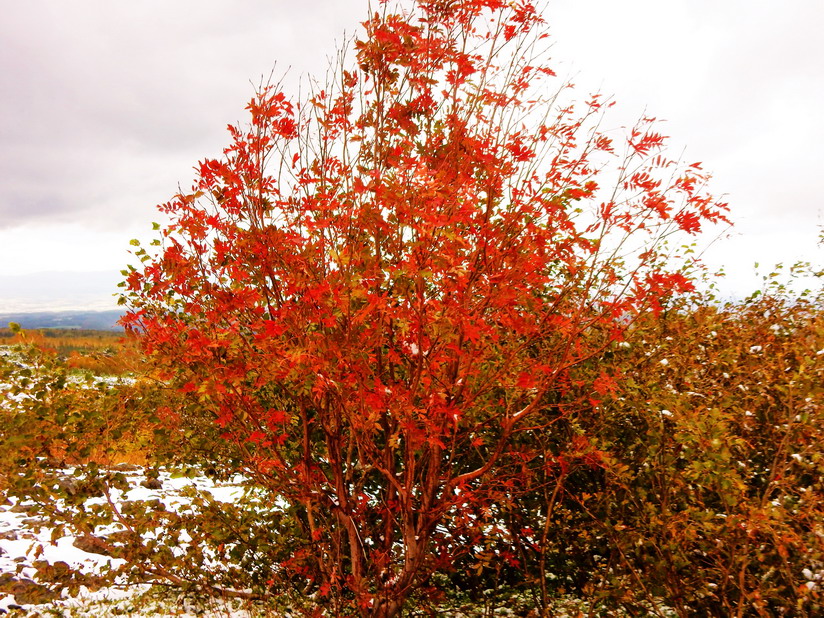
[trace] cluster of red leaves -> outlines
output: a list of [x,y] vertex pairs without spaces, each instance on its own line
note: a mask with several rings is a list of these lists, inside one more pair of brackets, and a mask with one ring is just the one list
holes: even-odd
[[222,159],[202,161],[194,188],[160,207],[172,220],[162,232],[162,250],[128,276],[131,310],[125,324],[142,333],[145,347],[217,421],[244,452],[250,471],[261,483],[301,509],[306,536],[315,543],[310,576],[326,591],[345,590],[376,615],[394,614],[407,595],[466,548],[459,531],[468,526],[480,535],[482,506],[518,488],[516,460],[529,456],[511,447],[511,437],[562,383],[565,372],[609,343],[580,336],[598,326],[617,336],[631,318],[690,286],[681,275],[663,272],[653,250],[634,258],[624,255],[627,238],[644,246],[677,229],[693,234],[706,222],[724,220],[725,207],[702,192],[705,177],[695,165],[682,169],[663,157],[663,138],[642,122],[627,138],[624,158],[596,127],[606,106],[596,96],[580,111],[542,94],[554,73],[530,53],[546,34],[531,3],[496,0],[420,1],[406,12],[384,3],[365,23],[354,69],[341,66],[336,79],[304,101],[292,102],[274,86],[264,87],[247,107],[252,117],[247,128],[229,127],[232,141]]

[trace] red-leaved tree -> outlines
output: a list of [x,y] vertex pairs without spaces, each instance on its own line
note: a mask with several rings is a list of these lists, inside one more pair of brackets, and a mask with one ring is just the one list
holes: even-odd
[[[383,2],[365,23],[351,63],[344,52],[326,84],[298,102],[273,85],[262,87],[247,108],[252,118],[246,127],[230,127],[231,141],[222,158],[202,161],[194,187],[160,207],[169,218],[155,254],[139,251],[143,264],[128,275],[128,326],[140,332],[147,352],[218,426],[243,457],[243,471],[295,512],[304,545],[280,565],[271,565],[272,578],[301,576],[320,597],[356,605],[364,615],[395,616],[409,596],[494,531],[493,505],[529,489],[528,462],[540,455],[516,436],[565,412],[551,408],[552,395],[565,387],[568,370],[615,340],[639,312],[657,311],[668,295],[689,290],[689,279],[663,267],[662,239],[675,232],[694,234],[706,223],[724,220],[725,206],[704,193],[705,175],[698,164],[684,165],[663,155],[664,139],[647,118],[630,130],[609,135],[599,128],[607,106],[597,95],[576,107],[545,63],[545,25],[531,3],[521,0],[418,0],[399,7]],[[614,388],[613,376],[601,375],[595,391]]]

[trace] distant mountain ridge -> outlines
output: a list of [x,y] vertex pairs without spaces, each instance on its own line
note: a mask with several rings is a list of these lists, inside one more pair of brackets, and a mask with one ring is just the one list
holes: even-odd
[[118,310],[96,311],[77,311],[41,311],[0,313],[0,327],[7,327],[10,322],[15,322],[25,329],[46,329],[44,328],[103,330],[113,331],[122,330],[121,326],[117,323],[123,313]]

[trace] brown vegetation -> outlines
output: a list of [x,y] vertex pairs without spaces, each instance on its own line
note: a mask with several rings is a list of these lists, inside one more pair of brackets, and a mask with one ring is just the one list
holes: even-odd
[[44,351],[58,356],[65,360],[69,368],[93,373],[97,375],[120,375],[140,371],[142,359],[134,340],[126,338],[121,332],[74,329],[44,329],[21,331],[16,332],[9,328],[1,328],[0,333],[0,345],[17,345],[24,344],[33,345]]

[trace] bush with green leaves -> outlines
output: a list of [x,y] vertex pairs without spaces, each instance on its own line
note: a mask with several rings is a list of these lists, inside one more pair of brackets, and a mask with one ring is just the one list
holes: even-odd
[[[742,302],[722,306],[694,297],[637,320],[626,337],[573,375],[558,414],[530,440],[543,439],[548,446],[546,458],[535,460],[535,476],[546,475],[542,490],[513,510],[519,526],[509,528],[509,541],[519,540],[518,529],[542,530],[540,536],[514,543],[529,557],[535,580],[557,592],[572,591],[608,606],[671,608],[680,615],[813,615],[821,611],[824,598],[824,308],[824,293],[793,296],[777,285]],[[561,444],[579,445],[577,457]]]

